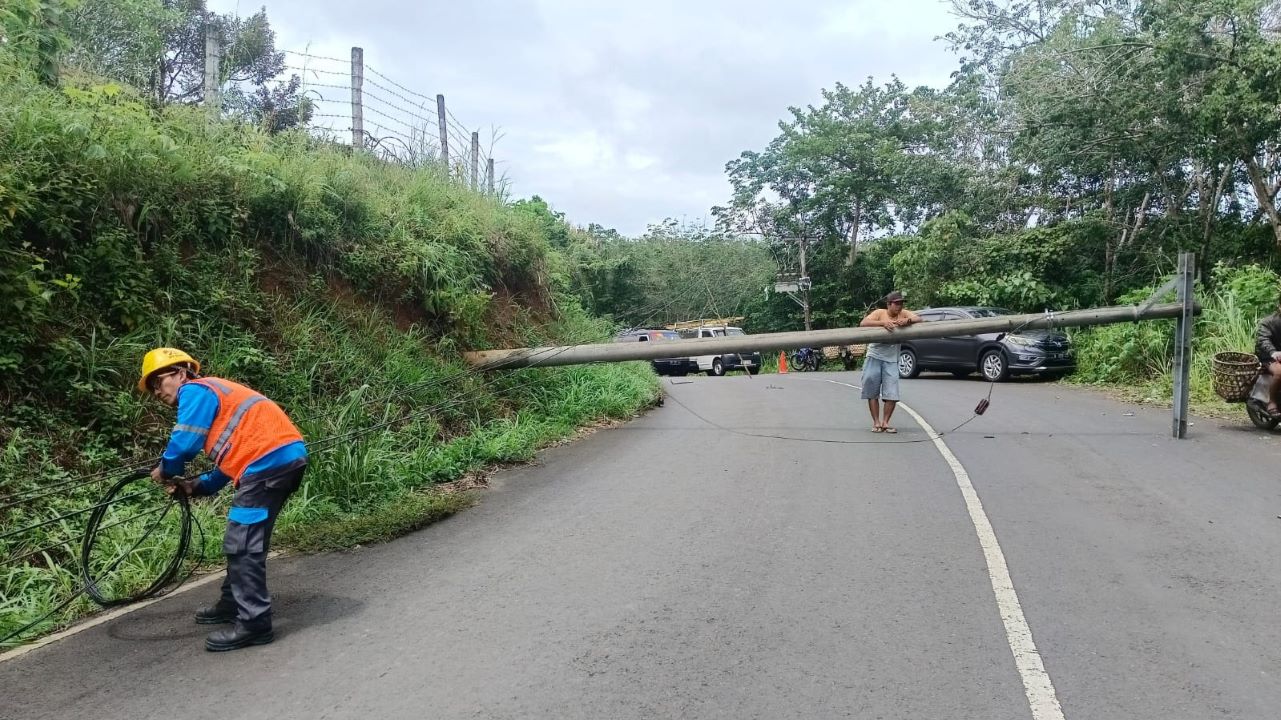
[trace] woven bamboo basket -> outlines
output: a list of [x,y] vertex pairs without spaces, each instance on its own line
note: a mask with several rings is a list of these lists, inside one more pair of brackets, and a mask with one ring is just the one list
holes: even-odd
[[1216,393],[1227,402],[1242,402],[1247,399],[1260,372],[1260,363],[1254,355],[1238,352],[1220,352],[1215,355],[1212,362],[1213,385]]

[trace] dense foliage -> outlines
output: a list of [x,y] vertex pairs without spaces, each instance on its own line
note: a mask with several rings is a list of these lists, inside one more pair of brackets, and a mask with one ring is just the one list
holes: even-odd
[[779,134],[764,150],[747,152],[726,166],[736,197],[717,212],[728,227],[763,233],[777,243],[803,234],[845,252],[821,252],[811,275],[836,296],[819,298],[817,304],[860,309],[892,286],[909,288],[912,302],[997,302],[1021,309],[1105,304],[1171,270],[1178,250],[1196,251],[1203,271],[1221,261],[1277,264],[1281,220],[1276,211],[1281,169],[1281,14],[1272,0],[1128,0],[1004,2],[956,0],[953,7],[964,22],[947,38],[962,57],[951,86],[907,88],[898,80],[825,90],[821,105],[792,109]]

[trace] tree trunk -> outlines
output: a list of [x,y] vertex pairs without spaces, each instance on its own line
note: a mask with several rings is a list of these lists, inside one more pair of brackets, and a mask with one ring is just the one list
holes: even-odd
[[1113,280],[1113,270],[1115,263],[1115,251],[1112,243],[1108,242],[1105,248],[1105,267],[1104,276],[1103,299],[1105,304],[1111,301]]
[[1212,225],[1228,179],[1233,173],[1233,164],[1229,163],[1226,167],[1222,168],[1221,174],[1215,190],[1209,204],[1203,208],[1203,235],[1198,260],[1207,262]]
[[1260,208],[1267,216],[1274,232],[1277,247],[1281,250],[1281,217],[1271,197],[1261,168],[1256,158],[1252,156],[1244,158],[1247,171]]
[[1105,249],[1104,296],[1105,302],[1111,302],[1114,291],[1116,268],[1117,262],[1121,252],[1131,243],[1144,227],[1151,196],[1150,191],[1145,193],[1139,207],[1134,213],[1134,220],[1133,227],[1130,226],[1130,212],[1127,208],[1123,215],[1121,233],[1115,243],[1109,242]]
[[1105,217],[1108,222],[1112,221],[1114,214],[1113,193],[1114,181],[1114,177],[1109,176],[1104,185],[1104,201]]
[[854,214],[851,232],[850,231],[849,250],[846,265],[851,266],[854,264],[857,256],[858,242],[858,238],[861,221],[861,201],[856,201],[854,209]]

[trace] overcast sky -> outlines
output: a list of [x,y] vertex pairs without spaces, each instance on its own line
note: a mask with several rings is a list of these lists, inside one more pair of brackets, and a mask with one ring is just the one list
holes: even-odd
[[[577,226],[595,222],[633,236],[668,216],[698,222],[730,197],[723,166],[744,150],[761,149],[776,133],[787,107],[818,102],[820,89],[838,82],[857,86],[870,75],[883,82],[896,73],[907,85],[945,85],[957,61],[937,37],[956,26],[947,0],[880,0],[761,2],[757,0],[696,0],[619,3],[596,0],[362,0],[209,0],[210,10],[250,14],[263,5],[278,36],[278,48],[348,59],[352,45],[364,47],[366,64],[423,95],[445,94],[450,110],[463,124],[487,137],[493,127],[503,134],[494,149],[499,174],[510,177],[514,197],[541,195]],[[345,67],[312,60],[312,66],[341,70]]]

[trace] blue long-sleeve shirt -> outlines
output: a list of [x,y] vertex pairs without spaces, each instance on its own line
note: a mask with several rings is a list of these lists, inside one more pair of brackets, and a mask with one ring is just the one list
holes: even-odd
[[[177,421],[161,461],[161,471],[168,476],[178,476],[183,474],[186,464],[201,452],[219,408],[219,401],[214,391],[202,385],[187,382],[178,391]],[[276,449],[251,463],[246,469],[245,477],[267,472],[296,462],[307,457],[305,443],[296,441]],[[202,495],[215,494],[233,479],[215,468],[198,478],[195,493]]]

